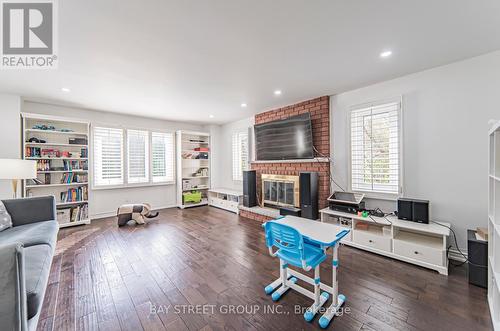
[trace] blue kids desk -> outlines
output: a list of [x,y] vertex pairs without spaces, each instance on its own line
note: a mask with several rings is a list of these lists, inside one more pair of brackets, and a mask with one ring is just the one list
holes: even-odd
[[[338,260],[338,249],[340,240],[349,233],[349,229],[334,225],[293,216],[286,216],[263,224],[266,234],[266,244],[271,255],[279,257],[280,261],[280,277],[267,286],[265,290],[267,294],[272,293],[272,300],[277,301],[287,290],[292,289],[314,300],[313,305],[309,307],[304,315],[305,321],[311,321],[328,299],[331,293],[333,302],[320,319],[319,323],[322,328],[326,328],[333,317],[345,301],[346,297],[338,292],[337,269],[339,265]],[[333,254],[332,267],[332,286],[320,282],[320,264],[327,258],[326,251],[330,247]],[[314,279],[289,268],[289,264],[302,268],[307,271],[314,269]],[[297,278],[314,286],[314,292],[297,285]],[[320,290],[326,291],[320,294]]]

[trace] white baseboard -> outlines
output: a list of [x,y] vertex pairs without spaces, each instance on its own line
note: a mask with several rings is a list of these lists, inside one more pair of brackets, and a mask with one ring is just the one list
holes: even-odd
[[[116,211],[103,212],[90,215],[91,220],[106,218],[116,216],[117,211],[115,210]],[[177,205],[169,205],[165,206],[161,206],[153,208],[151,209],[154,211],[171,208],[177,207]]]

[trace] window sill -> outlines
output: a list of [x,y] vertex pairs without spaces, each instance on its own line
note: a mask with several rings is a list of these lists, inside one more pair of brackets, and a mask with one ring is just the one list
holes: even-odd
[[101,190],[122,189],[138,188],[162,186],[175,185],[175,182],[162,182],[160,183],[152,183],[132,184],[115,185],[103,186],[92,186],[92,190],[96,190],[97,191]]
[[372,199],[389,201],[393,201],[396,202],[400,195],[396,194],[382,193],[378,192],[368,191],[356,190],[352,190],[352,192],[361,193],[365,195],[364,198],[367,199]]

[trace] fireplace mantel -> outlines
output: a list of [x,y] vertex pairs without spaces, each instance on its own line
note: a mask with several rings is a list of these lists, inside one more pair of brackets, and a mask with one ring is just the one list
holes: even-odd
[[258,161],[258,160],[250,162],[253,164],[254,163],[305,163],[324,162],[330,162],[329,158],[323,157],[316,157],[318,158],[308,159],[302,159],[282,160],[262,160]]

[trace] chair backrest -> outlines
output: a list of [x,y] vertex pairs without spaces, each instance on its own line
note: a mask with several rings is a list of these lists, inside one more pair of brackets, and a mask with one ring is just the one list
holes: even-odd
[[266,244],[269,249],[273,246],[279,249],[287,251],[294,254],[298,254],[303,260],[303,253],[304,243],[303,236],[295,229],[289,226],[282,224],[270,221],[265,224]]

